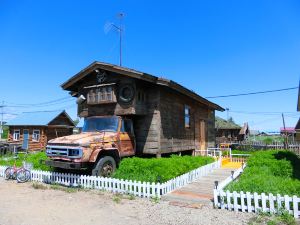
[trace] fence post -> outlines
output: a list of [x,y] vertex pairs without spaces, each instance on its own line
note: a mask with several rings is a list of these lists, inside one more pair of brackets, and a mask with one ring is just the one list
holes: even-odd
[[215,187],[214,192],[214,207],[217,208],[218,208],[218,204],[219,206],[218,201],[218,196],[219,194],[217,189]]
[[294,218],[298,218],[299,214],[298,209],[298,200],[297,196],[294,195],[293,198],[293,212]]

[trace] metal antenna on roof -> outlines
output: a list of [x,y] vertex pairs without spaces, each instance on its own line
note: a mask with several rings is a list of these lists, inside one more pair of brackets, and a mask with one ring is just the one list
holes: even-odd
[[122,66],[122,34],[124,31],[123,24],[122,26],[123,19],[125,15],[125,14],[121,12],[117,14],[117,18],[119,19],[119,25],[117,25],[111,22],[106,23],[104,27],[104,32],[107,33],[113,28],[118,32],[119,32],[119,65]]

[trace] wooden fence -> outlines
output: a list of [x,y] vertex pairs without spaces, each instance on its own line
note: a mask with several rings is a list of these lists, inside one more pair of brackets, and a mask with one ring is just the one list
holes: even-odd
[[220,183],[215,185],[214,194],[214,206],[217,208],[246,212],[267,212],[273,214],[279,214],[284,210],[291,214],[296,218],[300,217],[299,205],[300,203],[300,198],[296,196],[291,197],[286,195],[282,196],[278,194],[279,195],[267,194],[263,193],[259,194],[258,193],[242,192],[244,191],[238,192],[234,191],[234,192],[225,191],[223,190],[227,185],[238,177],[243,171],[245,165],[236,171],[229,177]]
[[[149,198],[152,197],[159,198],[163,195],[168,193],[189,183],[192,182],[202,176],[206,175],[216,168],[220,168],[221,164],[221,159],[196,169],[175,178],[164,183],[154,183],[110,178],[92,176],[69,174],[52,172],[36,170],[31,170],[31,180],[36,182],[40,182],[50,184],[58,184],[70,187],[78,187],[83,188],[98,189],[107,191],[115,193],[128,194],[136,196]],[[8,167],[0,166],[0,177],[4,177],[4,171]]]
[[300,213],[299,208],[300,198],[296,196],[291,197],[286,195],[282,196],[281,195],[265,194],[266,193],[258,194],[256,193],[252,194],[248,192],[244,193],[245,192],[237,192],[235,191],[232,193],[228,191],[224,192],[223,190],[218,191],[217,189],[214,189],[214,205],[219,208],[237,211],[248,212],[268,212],[273,214],[275,213],[279,213],[285,210],[291,214],[296,218],[299,218]]

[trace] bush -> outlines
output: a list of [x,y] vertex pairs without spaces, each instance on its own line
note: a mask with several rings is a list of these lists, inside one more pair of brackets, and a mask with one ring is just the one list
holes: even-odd
[[51,171],[51,168],[47,166],[40,163],[40,160],[46,160],[47,158],[45,152],[32,152],[34,153],[24,154],[18,154],[18,158],[16,159],[12,156],[7,157],[5,156],[1,157],[0,160],[0,165],[7,166],[13,166],[16,161],[16,167],[20,167],[22,166],[22,162],[24,161],[28,163],[32,163],[34,169],[38,170]]
[[247,166],[242,174],[240,178],[237,182],[233,182],[225,188],[231,191],[248,191],[250,192],[279,194],[296,195],[300,196],[300,160],[294,153],[287,151],[281,151],[269,150],[267,151],[263,151],[257,152],[251,155],[247,163]]
[[120,179],[135,180],[139,181],[154,182],[164,182],[188,172],[199,167],[210,163],[214,161],[214,159],[210,157],[203,157],[198,156],[194,157],[190,156],[177,156],[173,155],[169,158],[150,158],[150,159],[134,157],[132,158],[123,159],[113,177]]

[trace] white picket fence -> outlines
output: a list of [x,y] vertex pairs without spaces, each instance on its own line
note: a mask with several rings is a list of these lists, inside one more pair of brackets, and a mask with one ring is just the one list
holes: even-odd
[[[212,170],[221,166],[221,162],[219,158],[219,160],[196,169],[175,178],[164,183],[154,183],[110,178],[91,176],[70,174],[60,173],[45,171],[35,170],[31,170],[31,180],[36,182],[40,182],[50,184],[58,184],[70,187],[77,187],[103,190],[115,193],[128,194],[141,197],[152,198],[159,198],[163,195],[168,193],[189,183],[192,182],[202,176],[206,175],[212,171]],[[4,177],[4,172],[6,167],[0,165],[0,177]]]
[[300,218],[300,205],[300,198],[296,196],[291,197],[287,195],[282,196],[278,194],[277,195],[261,193],[262,194],[246,192],[235,192],[225,191],[223,190],[227,185],[238,177],[242,173],[244,168],[241,168],[236,171],[229,177],[217,185],[214,190],[214,206],[217,208],[246,212],[267,212],[273,214],[278,214],[284,210],[290,213],[296,218]]

